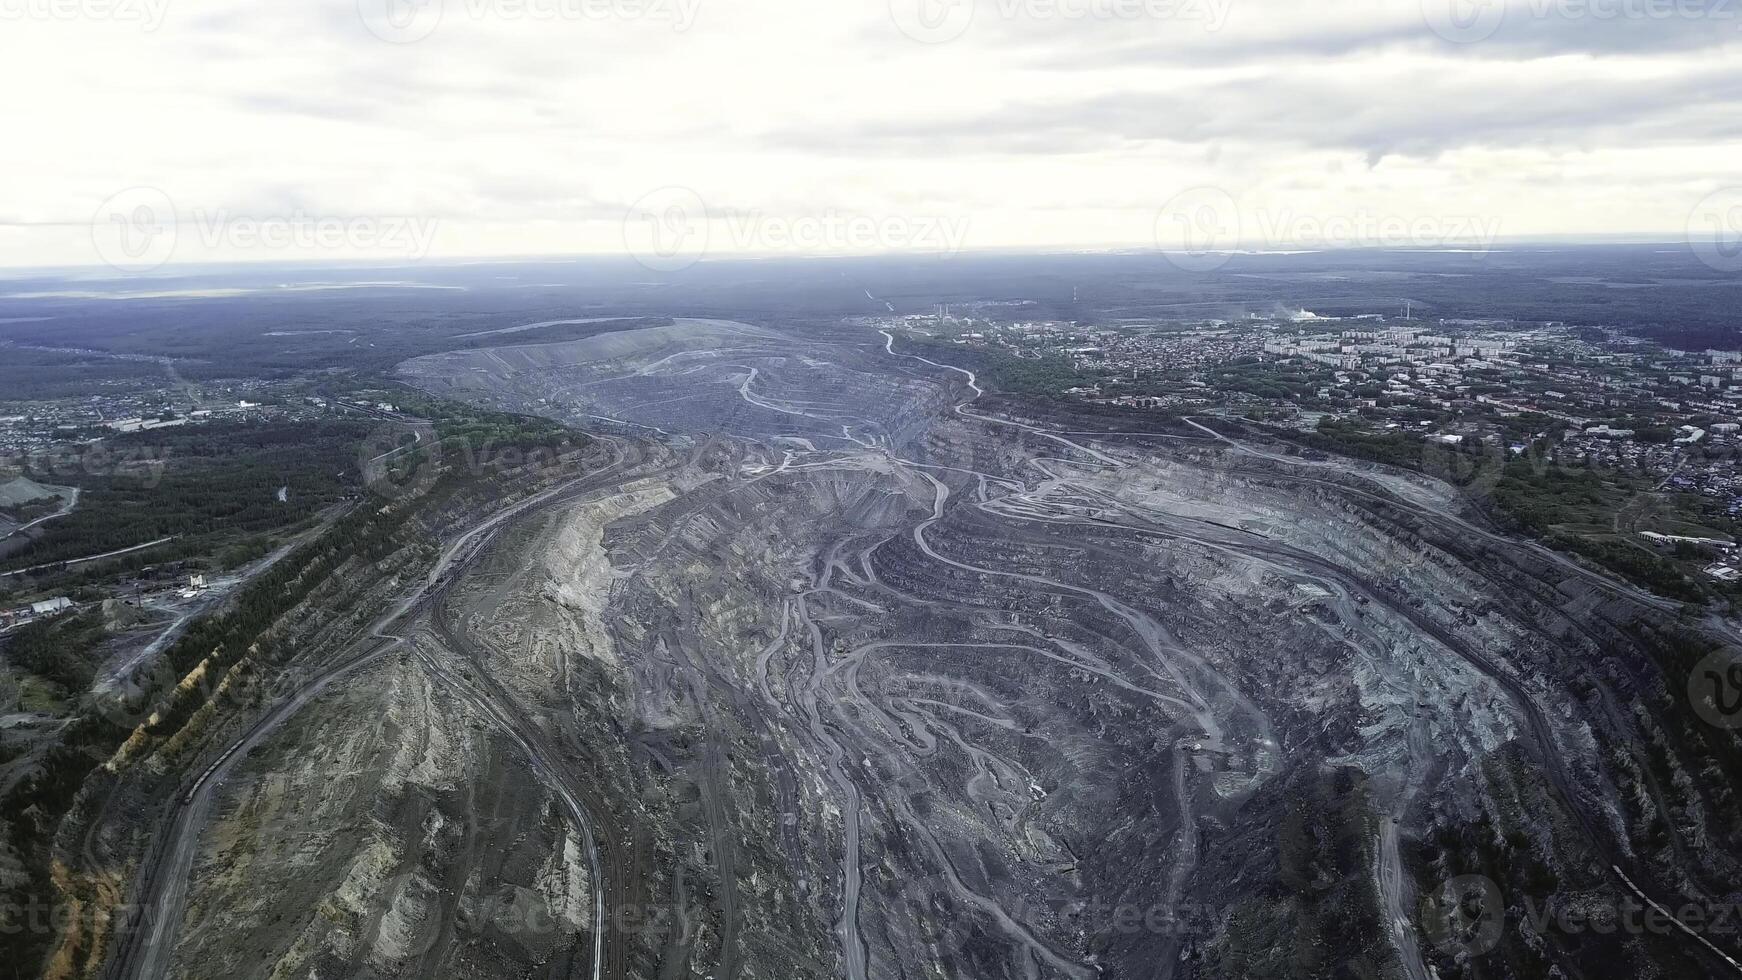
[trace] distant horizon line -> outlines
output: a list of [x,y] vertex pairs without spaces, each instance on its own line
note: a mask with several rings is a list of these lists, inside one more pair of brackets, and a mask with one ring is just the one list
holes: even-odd
[[[1488,243],[1449,241],[1430,246],[1325,243],[1283,245],[1238,243],[1222,247],[1198,250],[1133,244],[994,246],[947,251],[919,249],[854,252],[726,252],[701,256],[689,267],[728,262],[823,261],[935,258],[941,260],[974,256],[1221,255],[1253,257],[1372,253],[1477,254],[1540,246],[1571,247],[1664,247],[1693,249],[1698,242],[1664,233],[1503,235]],[[623,251],[434,256],[414,259],[382,257],[229,259],[172,261],[147,272],[126,272],[101,263],[28,265],[0,264],[0,279],[75,276],[85,281],[151,281],[199,272],[242,271],[253,269],[405,269],[524,264],[561,264],[614,261],[642,267],[639,257]],[[642,266],[651,274],[676,274]]]

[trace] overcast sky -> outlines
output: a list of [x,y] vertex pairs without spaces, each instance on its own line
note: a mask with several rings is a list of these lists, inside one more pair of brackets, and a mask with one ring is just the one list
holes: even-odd
[[1338,0],[422,0],[0,0],[0,83],[7,94],[0,148],[0,265],[158,265],[163,262],[631,253],[679,263],[696,255],[1018,247],[1272,247],[1362,244],[1456,247],[1500,237],[1641,235],[1682,240],[1690,227],[1742,215],[1742,0]]

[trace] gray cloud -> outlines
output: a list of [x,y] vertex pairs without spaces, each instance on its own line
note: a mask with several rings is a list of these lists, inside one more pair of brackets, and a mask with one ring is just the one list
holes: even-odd
[[1742,75],[1713,69],[1694,71],[1650,83],[1587,74],[1556,84],[1495,84],[1493,80],[1454,74],[1384,81],[1356,72],[1299,76],[1284,71],[1257,77],[1040,104],[1008,104],[989,112],[920,121],[888,121],[835,130],[784,130],[767,134],[774,145],[838,153],[1002,152],[1020,154],[1100,151],[1146,142],[1213,143],[1228,141],[1358,151],[1374,159],[1389,154],[1428,156],[1463,147],[1573,147],[1596,144],[1627,145],[1725,140],[1742,137]]
[[[1565,233],[1682,228],[1699,198],[1736,180],[1734,159],[1742,138],[1742,32],[1724,18],[1563,16],[1548,0],[1509,0],[1551,14],[1510,14],[1478,43],[1456,44],[1432,32],[1420,0],[978,0],[983,12],[961,37],[927,45],[902,32],[886,0],[703,0],[706,14],[685,31],[635,17],[557,21],[515,14],[519,0],[449,0],[440,28],[412,43],[389,44],[369,31],[354,0],[179,3],[149,36],[92,20],[9,24],[0,79],[18,97],[9,108],[8,183],[0,192],[0,263],[95,262],[87,217],[122,190],[159,187],[180,207],[250,214],[419,215],[443,220],[449,255],[621,250],[625,209],[661,187],[693,187],[721,220],[761,214],[971,214],[979,247],[1153,242],[1157,188],[1223,182],[1263,206],[1338,215],[1373,207],[1408,215],[1446,209],[1504,217],[1508,232]],[[1116,4],[1117,16],[1059,17],[1059,6]],[[1129,16],[1133,5],[1172,3],[1177,17]],[[1631,3],[1639,13],[1671,0],[1554,0],[1554,4]]]
[[[1578,55],[1605,57],[1688,54],[1742,45],[1742,3],[1737,0],[1409,0],[1364,8],[1334,3],[1304,8],[1294,0],[1145,0],[1182,13],[1168,17],[1111,17],[1064,20],[1030,15],[1000,16],[1000,5],[1014,0],[979,0],[979,14],[960,43],[1003,49],[1029,66],[1057,70],[1096,70],[1126,66],[1231,65],[1347,57],[1388,52],[1481,59],[1522,60]],[[1202,12],[1226,2],[1226,24],[1212,31]]]

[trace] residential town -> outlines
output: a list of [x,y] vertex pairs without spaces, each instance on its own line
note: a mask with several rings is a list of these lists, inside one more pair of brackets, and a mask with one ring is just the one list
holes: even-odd
[[1139,410],[1238,417],[1328,448],[1400,462],[1411,446],[1438,445],[1464,454],[1526,461],[1538,471],[1598,474],[1622,495],[1658,494],[1672,513],[1643,542],[1656,546],[1696,545],[1713,560],[1706,572],[1723,582],[1742,578],[1742,564],[1734,562],[1737,522],[1742,514],[1742,352],[1729,350],[1680,351],[1652,344],[1614,330],[1554,323],[1420,318],[1393,315],[1323,316],[1301,309],[1237,320],[1112,322],[1092,325],[939,311],[931,314],[879,320],[874,324],[925,343],[954,346],[1004,365],[1046,366],[1041,394]]

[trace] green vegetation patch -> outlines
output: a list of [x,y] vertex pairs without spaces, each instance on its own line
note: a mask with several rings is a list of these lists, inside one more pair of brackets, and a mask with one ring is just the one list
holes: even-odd
[[0,358],[0,391],[4,391],[8,400],[28,401],[86,397],[106,389],[131,390],[143,384],[165,378],[164,368],[160,364],[146,360],[134,360],[68,352],[36,350],[7,346]]
[[19,628],[5,641],[4,650],[8,663],[66,692],[81,692],[88,688],[94,678],[98,648],[107,636],[101,611],[42,619]]
[[[35,479],[77,484],[83,492],[75,512],[42,525],[32,541],[5,556],[0,571],[43,565],[120,550],[173,536],[178,539],[172,546],[148,552],[152,562],[208,554],[239,541],[291,527],[356,491],[360,485],[358,448],[369,427],[359,422],[314,423],[215,423],[123,435],[106,442],[100,456],[91,455],[73,472],[34,472]],[[105,458],[130,460],[126,465],[99,465]],[[53,463],[38,460],[34,465],[52,469]]]
[[1078,370],[1066,357],[1045,354],[1030,358],[988,348],[969,348],[916,337],[903,337],[898,342],[898,350],[915,353],[941,363],[973,369],[980,384],[990,390],[1012,394],[1060,398],[1071,388],[1095,386],[1101,380],[1098,376]]
[[41,677],[26,675],[18,680],[18,710],[25,712],[35,712],[58,716],[65,714],[70,709],[65,689]]

